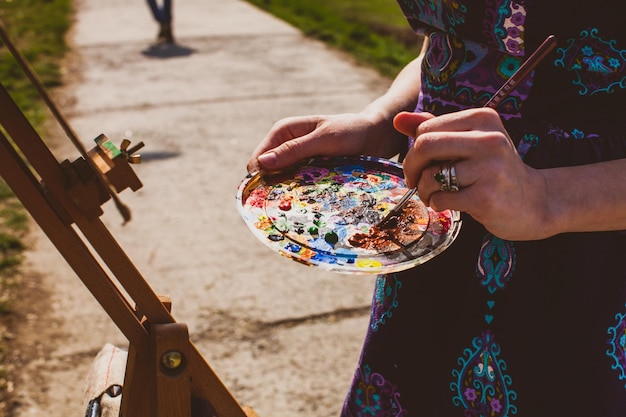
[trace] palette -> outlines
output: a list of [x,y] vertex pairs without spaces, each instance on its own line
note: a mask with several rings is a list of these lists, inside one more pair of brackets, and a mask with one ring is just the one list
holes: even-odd
[[367,156],[353,157],[316,157],[276,173],[257,173],[247,175],[238,188],[237,205],[242,218],[257,238],[271,249],[295,261],[334,272],[350,274],[377,274],[401,271],[423,263],[445,250],[455,239],[461,227],[460,213],[449,210],[438,212],[426,207],[415,194],[408,205],[383,227],[377,226],[385,214],[392,209],[407,190],[401,165],[395,161]]

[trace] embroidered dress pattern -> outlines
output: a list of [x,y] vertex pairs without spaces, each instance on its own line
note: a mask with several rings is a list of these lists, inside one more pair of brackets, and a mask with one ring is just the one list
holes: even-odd
[[[420,105],[423,110],[438,114],[469,108],[482,107],[497,90],[519,67],[524,58],[507,55],[503,55],[495,50],[485,48],[469,41],[458,43],[456,38],[439,33],[435,33],[430,36],[429,47],[425,58],[425,65],[428,69],[422,73],[425,93],[421,97]],[[527,97],[531,82],[530,77],[522,83],[507,97],[500,104],[499,111],[505,120],[519,117],[522,101]],[[478,66],[483,62],[495,61],[496,71],[473,70],[473,67]]]
[[626,313],[619,313],[616,315],[617,323],[615,326],[608,329],[608,334],[612,337],[609,341],[609,348],[606,352],[608,356],[614,360],[613,368],[618,372],[619,378],[620,381],[624,381],[624,388],[626,388]]
[[457,406],[467,410],[466,416],[478,416],[503,417],[517,414],[517,408],[512,403],[518,394],[510,390],[511,378],[503,372],[506,370],[506,363],[499,358],[500,347],[495,341],[491,333],[488,331],[473,340],[472,347],[465,350],[464,357],[459,358],[460,369],[452,371],[456,381],[450,384],[452,391],[456,393],[453,403]]
[[[526,19],[526,11],[522,3],[509,1],[495,1],[486,8],[482,22],[483,32],[488,39],[485,44],[480,44],[469,39],[460,39],[455,27],[461,30],[466,19],[459,17],[468,11],[462,3],[444,3],[455,7],[440,15],[430,15],[429,9],[419,8],[426,16],[413,14],[413,18],[426,22],[439,30],[443,24],[446,29],[442,31],[429,30],[429,47],[424,58],[426,70],[422,72],[422,82],[425,86],[420,105],[423,110],[438,114],[465,108],[482,107],[492,95],[519,67],[525,58],[524,39],[524,23]],[[500,105],[499,111],[505,120],[519,117],[521,103],[528,95],[533,76],[529,75]],[[413,2],[405,1],[401,3],[409,20],[416,7]],[[440,10],[434,6],[433,10]]]
[[611,93],[618,89],[626,89],[626,50],[617,48],[615,40],[605,41],[599,34],[598,29],[594,29],[581,31],[579,39],[568,39],[566,48],[559,48],[560,57],[555,61],[555,65],[569,70],[574,76],[573,84],[579,87],[579,95],[592,95],[600,93]]
[[[485,20],[485,34],[488,36],[493,36],[494,42],[498,47],[498,49],[505,51],[514,56],[523,56],[524,52],[524,25],[526,17],[526,11],[522,4],[517,2],[504,1],[499,4],[494,4],[494,13],[487,13]],[[492,9],[486,9],[490,12]]]
[[352,392],[353,398],[351,402],[355,407],[350,411],[354,417],[403,417],[408,415],[400,403],[400,395],[394,385],[389,382],[381,375],[377,373],[372,373],[369,365],[363,365],[357,372],[357,376],[355,377],[356,387]]
[[380,325],[383,325],[388,318],[391,318],[394,309],[398,306],[397,295],[402,284],[393,273],[377,277],[375,287],[374,298],[371,313],[370,325],[373,331],[377,331]]
[[[501,348],[490,331],[486,330],[481,336],[474,339],[471,347],[464,351],[464,357],[459,358],[460,369],[453,370],[452,374],[455,379],[449,386],[454,394],[452,402],[457,406],[464,408],[468,415],[503,417],[517,414],[517,407],[512,403],[517,397],[517,393],[511,389],[512,378],[505,373],[507,366],[505,361],[500,358]],[[495,299],[491,298],[497,291],[505,289],[514,272],[516,259],[513,243],[488,234],[484,238],[479,257],[476,273],[482,287],[486,288],[490,297],[486,301],[488,313],[483,316],[487,326],[491,325],[494,320],[494,316],[491,312],[495,305]]]
[[480,279],[480,284],[486,288],[490,294],[494,294],[498,289],[504,289],[512,276],[515,266],[515,251],[513,243],[508,241],[503,240],[488,233],[485,237],[480,251],[479,260],[477,267],[477,275]]

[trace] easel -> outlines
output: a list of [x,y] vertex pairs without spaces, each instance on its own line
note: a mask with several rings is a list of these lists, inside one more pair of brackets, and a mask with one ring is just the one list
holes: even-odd
[[[102,134],[96,139],[97,147],[87,152],[10,39],[0,21],[0,38],[11,51],[62,127],[82,155],[75,160],[58,162],[0,82],[0,174],[71,267],[129,341],[129,352],[122,395],[121,417],[186,417],[192,415],[192,399],[209,402],[219,417],[257,417],[250,407],[242,408],[190,340],[186,324],[174,321],[167,297],[158,297],[101,221],[102,205],[112,198],[126,222],[130,219],[130,212],[117,197],[117,193],[129,188],[136,192],[142,185],[129,164],[139,158],[134,154],[143,144],[130,148],[130,141],[124,140],[119,149]],[[100,262],[108,267],[108,273]]]

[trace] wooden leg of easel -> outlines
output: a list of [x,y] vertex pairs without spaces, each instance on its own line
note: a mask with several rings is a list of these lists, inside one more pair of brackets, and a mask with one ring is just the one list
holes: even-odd
[[258,416],[254,410],[249,406],[244,406],[244,408],[243,409],[247,417],[258,417]]
[[156,374],[155,380],[156,384],[154,406],[156,407],[154,417],[191,417],[191,383],[188,360],[189,356],[189,337],[187,326],[181,323],[154,324],[151,329],[151,345],[153,349],[153,357]]
[[152,371],[152,358],[148,355],[139,353],[138,349],[131,343],[129,346],[120,411],[120,417],[151,417],[152,407],[151,402],[153,398],[151,394],[154,390],[154,374]]
[[181,323],[169,323],[150,326],[150,352],[140,352],[131,345],[129,349],[126,376],[124,384],[120,417],[191,417],[191,380],[188,361],[190,344],[187,326]]

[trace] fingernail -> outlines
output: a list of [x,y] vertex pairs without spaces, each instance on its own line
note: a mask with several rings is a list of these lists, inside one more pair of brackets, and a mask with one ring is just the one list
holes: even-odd
[[270,168],[276,165],[277,161],[277,157],[275,153],[276,152],[268,152],[259,156],[258,159],[259,163],[265,167],[266,168]]

